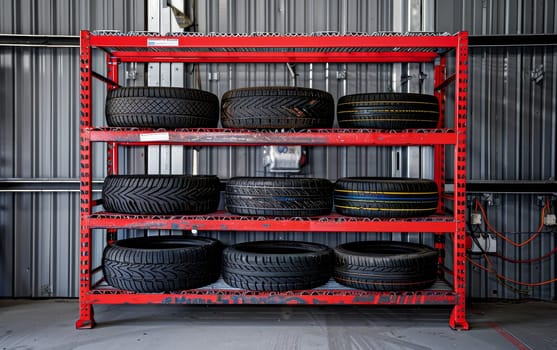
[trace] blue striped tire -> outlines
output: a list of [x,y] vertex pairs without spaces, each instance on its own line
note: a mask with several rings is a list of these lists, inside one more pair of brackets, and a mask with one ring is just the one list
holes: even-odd
[[365,217],[394,218],[419,217],[430,215],[436,213],[439,196],[437,185],[434,181],[425,179],[401,178],[361,177],[337,179],[334,191],[334,204],[336,212],[343,215]]

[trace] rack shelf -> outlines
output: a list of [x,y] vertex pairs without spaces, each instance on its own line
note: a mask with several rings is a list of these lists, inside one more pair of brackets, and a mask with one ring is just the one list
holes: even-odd
[[427,145],[456,144],[457,137],[453,129],[431,129],[409,130],[398,132],[388,132],[376,130],[342,129],[310,129],[302,131],[262,132],[228,129],[166,130],[140,129],[104,128],[100,129],[86,129],[90,142],[117,142],[134,143],[138,145],[159,144],[201,145],[212,146],[224,145],[228,146],[265,145],[275,144],[288,145],[345,146]]
[[[90,289],[84,296],[82,302],[89,305],[100,304],[211,304],[223,305],[246,304],[289,305],[437,305],[457,305],[460,298],[446,281],[438,280],[430,288],[419,291],[393,291],[373,292],[358,290],[346,287],[332,280],[323,286],[308,290],[281,292],[265,292],[247,291],[230,287],[221,280],[203,288],[165,293],[138,293],[116,289],[101,283],[98,287]],[[94,326],[94,320],[80,324],[81,328],[90,328]]]
[[158,229],[179,230],[198,230],[202,231],[211,230],[245,231],[247,226],[252,230],[261,231],[336,232],[435,232],[441,233],[446,232],[454,232],[456,225],[453,217],[440,215],[421,218],[407,219],[374,219],[350,217],[333,214],[328,216],[291,218],[279,217],[259,217],[239,216],[220,211],[209,215],[163,216],[135,215],[128,215],[100,212],[89,216],[87,220],[89,227],[94,228]]
[[[80,141],[81,220],[80,239],[80,316],[76,324],[78,328],[94,327],[93,304],[147,303],[206,304],[371,304],[453,305],[449,323],[454,329],[468,329],[465,308],[466,280],[465,246],[466,130],[466,105],[468,41],[467,33],[379,33],[346,35],[268,34],[173,34],[164,36],[148,33],[123,33],[81,31],[80,69],[81,122]],[[319,217],[301,218],[247,217],[218,212],[207,215],[163,216],[117,214],[93,210],[97,204],[92,195],[92,145],[96,142],[108,143],[108,173],[117,173],[117,146],[175,145],[192,146],[254,146],[278,144],[284,145],[329,146],[413,146],[431,145],[434,149],[434,179],[441,189],[445,184],[445,152],[453,152],[453,194],[443,194],[437,213],[444,213],[444,200],[451,203],[451,213],[412,219],[375,219],[347,217],[335,214]],[[422,62],[434,65],[434,93],[440,100],[441,122],[438,129],[413,129],[398,131],[355,129],[322,129],[261,131],[218,129],[179,129],[175,130],[98,127],[92,124],[92,80],[96,78],[107,84],[108,89],[118,89],[118,65],[124,62],[242,63],[335,63]],[[98,275],[101,269],[92,265],[92,230],[101,228],[113,233],[117,229],[165,229],[195,231],[212,230],[242,231],[357,232],[402,232],[435,234],[435,249],[445,251],[445,234],[451,237],[453,265],[447,283],[440,272],[440,278],[430,289],[408,292],[374,292],[351,289],[331,281],[324,286],[310,290],[287,292],[253,292],[230,288],[221,280],[205,288],[167,293],[134,293],[108,287]],[[102,75],[92,71],[93,49],[105,52],[107,73]],[[449,128],[445,127],[445,103],[448,86],[454,87],[454,111],[448,114],[454,119]],[[454,71],[449,76],[447,61],[448,56],[454,57]]]
[[103,299],[105,303],[122,303],[141,304],[147,301],[165,304],[246,304],[254,300],[266,304],[330,304],[338,305],[347,304],[380,304],[387,305],[404,304],[411,299],[415,304],[429,305],[433,304],[454,305],[457,300],[457,296],[447,282],[439,280],[430,288],[420,291],[372,292],[353,289],[339,284],[333,280],[322,286],[309,290],[282,292],[260,292],[243,290],[230,287],[222,279],[212,284],[202,288],[184,291],[179,291],[167,293],[138,293],[114,289],[110,286],[102,285],[88,292],[88,299],[92,301]]

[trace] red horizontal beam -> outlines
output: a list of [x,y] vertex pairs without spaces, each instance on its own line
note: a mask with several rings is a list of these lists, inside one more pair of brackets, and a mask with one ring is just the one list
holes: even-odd
[[138,294],[124,291],[110,292],[90,292],[82,297],[82,302],[89,304],[229,304],[273,304],[306,305],[324,304],[333,305],[444,305],[454,305],[457,301],[457,296],[453,291],[441,290],[431,290],[412,292],[372,292],[337,290],[316,290],[296,292],[255,292],[251,293],[231,291],[226,289],[217,289],[213,290],[195,290],[190,292],[155,294]]
[[218,211],[212,215],[182,216],[166,216],[127,215],[108,213],[95,214],[83,220],[91,228],[155,229],[168,230],[186,230],[211,231],[215,230],[226,231],[270,231],[279,232],[288,231],[307,232],[311,231],[320,232],[436,232],[440,233],[455,232],[456,224],[452,217],[442,216],[434,216],[425,218],[407,219],[373,220],[360,218],[346,217],[335,214],[326,217],[304,218],[274,218],[242,216],[237,216]]
[[277,144],[284,145],[345,146],[360,146],[411,145],[456,144],[457,140],[456,133],[452,132],[395,132],[371,131],[337,132],[332,129],[313,132],[285,132],[279,133],[247,131],[228,131],[213,129],[202,131],[177,131],[155,130],[96,130],[86,129],[91,141],[98,142],[122,142],[139,145],[160,144],[179,144],[189,146],[199,145],[216,146],[248,146]]
[[235,48],[239,49],[254,48],[314,48],[318,49],[327,48],[457,48],[459,35],[443,36],[186,36],[168,37],[160,36],[154,37],[144,36],[90,35],[90,45],[94,47],[125,48],[149,48],[162,50],[170,48]]
[[438,55],[433,52],[294,52],[290,51],[284,52],[209,52],[165,51],[150,51],[142,52],[118,51],[111,54],[122,62],[175,62],[198,63],[320,63],[377,63],[400,62],[432,62]]

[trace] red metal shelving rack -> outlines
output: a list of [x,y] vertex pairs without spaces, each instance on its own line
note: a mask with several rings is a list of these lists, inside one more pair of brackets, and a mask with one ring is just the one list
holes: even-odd
[[[453,329],[468,329],[465,310],[466,274],[465,253],[466,109],[468,48],[466,31],[454,35],[440,34],[383,34],[336,36],[287,35],[281,36],[220,35],[177,35],[163,36],[81,32],[80,101],[81,105],[80,162],[81,194],[79,292],[80,315],[76,325],[77,329],[94,327],[93,304],[148,303],[204,304],[298,304],[453,305],[449,323]],[[454,192],[441,196],[438,215],[425,218],[384,220],[345,217],[336,214],[313,218],[294,218],[242,217],[220,212],[208,215],[176,216],[123,215],[93,210],[97,203],[92,197],[92,178],[91,167],[93,142],[106,142],[108,146],[108,173],[117,173],[118,145],[178,144],[187,146],[200,145],[259,145],[286,144],[316,146],[378,146],[433,145],[435,156],[435,180],[442,190],[445,184],[445,148],[450,145],[454,154]],[[92,79],[97,78],[108,84],[109,89],[118,88],[118,64],[124,62],[251,63],[382,62],[428,62],[434,65],[434,92],[440,101],[442,118],[437,130],[408,130],[393,132],[379,130],[331,129],[276,133],[218,129],[159,130],[148,129],[97,128],[92,125]],[[445,250],[445,234],[451,234],[453,264],[450,281],[444,281],[444,272],[436,284],[428,290],[405,292],[370,292],[346,288],[332,281],[322,287],[311,290],[288,292],[251,292],[231,288],[220,282],[200,289],[167,293],[136,293],[114,289],[103,284],[99,268],[92,267],[92,229],[108,229],[107,242],[114,238],[114,228],[154,229],[252,231],[381,232],[430,232],[436,235],[435,249]],[[454,124],[451,129],[444,126],[446,89],[454,83]],[[92,72],[92,50],[96,48],[106,52],[107,77]],[[454,74],[447,74],[447,58],[454,54]],[[445,214],[445,201],[452,201],[452,214]]]

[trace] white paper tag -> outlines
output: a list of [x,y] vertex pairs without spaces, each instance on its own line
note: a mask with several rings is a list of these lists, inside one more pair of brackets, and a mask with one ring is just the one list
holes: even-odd
[[150,47],[156,46],[159,47],[178,47],[179,45],[179,40],[177,39],[147,39],[147,46]]
[[154,133],[144,134],[140,134],[139,138],[141,142],[161,141],[169,141],[169,134],[168,132],[165,132],[161,133]]

